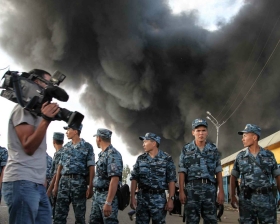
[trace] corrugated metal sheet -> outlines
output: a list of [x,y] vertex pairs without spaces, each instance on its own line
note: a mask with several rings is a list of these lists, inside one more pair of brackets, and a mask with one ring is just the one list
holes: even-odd
[[[264,148],[265,148],[278,142],[280,142],[280,131],[279,131],[259,141],[259,145]],[[243,148],[237,152],[221,160],[221,165],[229,163],[235,160],[238,153],[247,148]]]

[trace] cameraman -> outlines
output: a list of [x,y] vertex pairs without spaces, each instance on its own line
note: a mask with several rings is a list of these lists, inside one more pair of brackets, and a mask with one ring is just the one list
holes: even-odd
[[[14,108],[10,116],[8,128],[8,149],[9,151],[8,160],[4,174],[2,190],[4,199],[9,208],[9,223],[14,224],[34,223],[47,224],[51,224],[51,209],[44,185],[46,176],[46,132],[51,120],[60,110],[59,106],[55,103],[49,103],[47,102],[42,105],[41,112],[45,119],[42,118],[30,113],[18,104]],[[28,73],[34,74],[47,82],[45,82],[37,78],[33,81],[43,88],[45,88],[51,77],[49,73],[43,70],[35,69]]]

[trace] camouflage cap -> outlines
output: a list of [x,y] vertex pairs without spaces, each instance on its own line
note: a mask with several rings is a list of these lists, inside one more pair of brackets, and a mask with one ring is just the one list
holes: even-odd
[[109,139],[110,139],[112,135],[112,131],[111,131],[107,129],[100,128],[96,131],[98,132],[94,135],[93,136],[93,137],[98,136],[103,137]]
[[243,131],[239,131],[238,133],[239,135],[243,135],[243,133],[253,133],[259,136],[260,138],[261,132],[261,128],[256,125],[252,124],[247,124],[244,129]]
[[64,139],[64,134],[60,132],[54,132],[53,135],[53,139],[63,141]]
[[192,130],[199,126],[203,126],[208,127],[208,124],[206,120],[199,118],[197,119],[195,119],[192,123]]
[[160,137],[153,133],[146,133],[145,136],[140,136],[139,139],[142,140],[153,140],[157,142],[159,145],[160,143],[161,138]]
[[81,131],[83,127],[82,123],[78,128],[77,125],[73,124],[74,125],[69,125],[63,128],[66,130],[70,128],[73,128],[71,129],[76,130]]

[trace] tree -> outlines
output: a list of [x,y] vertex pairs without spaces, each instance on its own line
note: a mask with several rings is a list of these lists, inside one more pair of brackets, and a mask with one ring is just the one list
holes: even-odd
[[125,185],[127,182],[127,178],[131,171],[128,165],[125,165],[123,169],[122,177],[122,181]]

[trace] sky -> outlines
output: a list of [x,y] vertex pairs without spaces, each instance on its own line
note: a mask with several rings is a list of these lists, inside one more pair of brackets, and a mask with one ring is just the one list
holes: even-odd
[[[106,128],[102,121],[97,121],[90,119],[87,112],[83,106],[79,102],[79,98],[85,88],[82,88],[78,91],[69,90],[65,89],[69,96],[69,101],[65,102],[58,101],[54,99],[53,102],[57,102],[61,108],[65,108],[71,111],[77,111],[83,114],[85,117],[83,121],[83,129],[81,133],[81,138],[83,138],[93,146],[95,155],[95,159],[97,160],[100,149],[97,148],[94,135],[98,128]],[[0,129],[0,145],[7,148],[7,130],[8,126],[7,123],[9,119],[10,113],[15,105],[16,104],[2,97],[0,97],[0,104],[6,109],[1,109],[0,114],[1,118]],[[68,125],[63,121],[53,121],[48,128],[47,133],[47,150],[48,154],[52,157],[55,152],[55,150],[52,144],[52,137],[54,132],[61,132],[65,134],[64,142],[65,144],[68,140],[66,136],[66,131],[62,128]],[[116,147],[122,154],[124,162],[124,165],[129,165],[129,167],[132,167],[137,157],[130,155],[126,149],[126,145],[125,145],[120,137],[113,133],[112,138],[112,145]],[[15,71],[24,71],[21,65],[19,65],[12,60],[12,58],[0,49],[1,60],[0,65],[0,69],[10,65],[10,70]],[[0,74],[2,75],[5,73],[1,70]],[[139,146],[141,146],[141,143],[139,139]]]
[[[219,22],[227,23],[235,15],[243,4],[243,0],[226,0],[222,1],[216,0],[208,0],[206,5],[204,0],[187,1],[177,0],[170,0],[169,3],[174,14],[178,14],[192,10],[196,10],[196,13],[199,18],[198,23],[206,29],[211,30],[215,30],[219,29]],[[96,147],[95,140],[92,136],[98,128],[106,128],[102,120],[95,120],[91,119],[86,109],[79,103],[81,94],[82,94],[85,88],[82,87],[79,91],[75,92],[70,88],[62,84],[61,87],[66,90],[70,97],[67,103],[57,102],[60,106],[72,111],[78,111],[85,115],[83,123],[84,127],[80,136],[93,145],[95,154],[97,160],[97,154],[101,151]],[[11,110],[15,104],[1,97],[0,98],[0,104],[3,109],[0,110],[0,118],[1,116],[0,125],[0,145],[6,147],[7,145],[7,124]],[[124,164],[128,164],[131,168],[136,161],[137,155],[131,155],[123,141],[117,134],[117,130],[112,129],[113,133],[112,138],[112,144],[122,153]],[[48,144],[47,152],[52,157],[55,151],[52,145],[52,136],[53,132],[61,132],[65,133],[63,127],[66,123],[62,121],[55,121],[50,124],[47,133],[47,146]],[[9,52],[4,52],[0,47],[0,69],[9,65],[11,71],[25,71],[23,66],[19,62],[15,62],[9,55]],[[142,147],[142,144],[139,139],[139,145],[134,147]],[[6,70],[1,70],[0,75],[2,76]],[[64,143],[68,141],[65,135]]]

